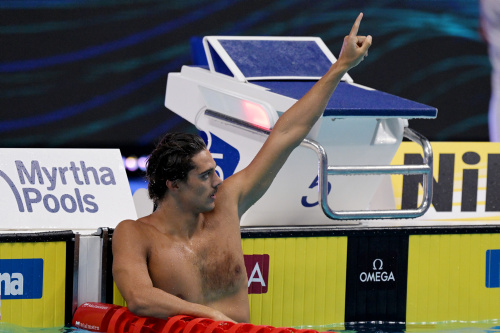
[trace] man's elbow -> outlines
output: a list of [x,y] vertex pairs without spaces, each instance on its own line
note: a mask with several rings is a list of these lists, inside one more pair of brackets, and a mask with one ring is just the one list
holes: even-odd
[[125,299],[128,309],[133,313],[138,316],[146,316],[150,315],[149,306],[147,298],[144,294],[139,291],[132,291]]

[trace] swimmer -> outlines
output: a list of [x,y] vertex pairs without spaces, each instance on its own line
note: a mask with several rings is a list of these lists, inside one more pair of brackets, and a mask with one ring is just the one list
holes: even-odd
[[323,112],[331,96],[341,79],[347,71],[359,64],[367,54],[372,42],[372,36],[357,36],[362,17],[361,13],[357,18],[349,34],[344,39],[339,58],[309,92],[280,117],[260,151],[247,167],[222,182],[215,171],[216,163],[199,136],[178,133],[168,134],[162,139],[150,156],[147,169],[148,191],[157,208],[151,215],[139,219],[122,221],[113,232],[113,277],[130,310],[137,315],[165,318],[180,314],[236,322],[250,322],[250,316],[246,270],[243,257],[239,222],[241,217],[266,191],[292,151],[301,143]]

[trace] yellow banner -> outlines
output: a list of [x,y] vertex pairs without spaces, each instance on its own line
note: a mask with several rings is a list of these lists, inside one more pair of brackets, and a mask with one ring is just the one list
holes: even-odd
[[0,265],[1,317],[0,321],[26,327],[62,327],[65,323],[65,298],[66,276],[66,242],[44,242],[22,243],[0,243]]
[[495,234],[481,233],[482,234],[414,235],[410,236],[408,267],[407,324],[440,323],[453,321],[458,322],[479,322],[499,318],[500,300],[500,286],[498,273],[500,234]]
[[[431,143],[433,149],[434,165],[433,175],[434,186],[432,205],[428,212],[419,219],[442,221],[473,221],[500,220],[500,143],[478,142],[435,142]],[[392,179],[397,208],[414,208],[421,202],[422,192],[422,176],[404,176],[394,175]],[[393,160],[392,165],[417,164],[422,164],[422,149],[417,144],[403,141]]]
[[[297,238],[265,238],[243,239],[242,243],[244,254],[249,255],[261,254],[269,256],[269,273],[265,293],[255,294],[250,294],[251,322],[255,324],[262,324],[276,326],[291,326],[310,325],[317,326],[344,322],[347,254],[347,237],[301,237]],[[257,279],[249,279],[250,284]]]

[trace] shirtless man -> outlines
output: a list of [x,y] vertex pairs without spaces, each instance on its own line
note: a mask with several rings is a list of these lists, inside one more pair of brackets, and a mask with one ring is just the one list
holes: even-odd
[[180,314],[239,322],[249,322],[250,316],[246,275],[241,244],[239,221],[241,216],[264,194],[294,148],[298,146],[322,114],[334,90],[345,73],[363,60],[372,42],[371,36],[357,36],[362,14],[356,20],[349,35],[345,37],[339,58],[309,92],[280,117],[260,151],[247,167],[222,182],[215,171],[216,164],[200,138],[185,134],[168,134],[153,151],[148,163],[149,194],[158,206],[153,213],[136,221],[126,220],[118,225],[113,234],[113,277],[130,310],[137,315],[165,318]]

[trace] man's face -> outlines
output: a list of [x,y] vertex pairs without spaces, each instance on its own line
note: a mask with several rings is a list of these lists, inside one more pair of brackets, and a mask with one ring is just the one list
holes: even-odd
[[214,210],[217,188],[223,182],[215,172],[216,164],[210,152],[205,149],[192,157],[192,162],[195,168],[188,172],[187,181],[179,183],[179,192],[182,197],[183,202],[190,207],[185,207],[194,211],[192,212],[200,213]]

